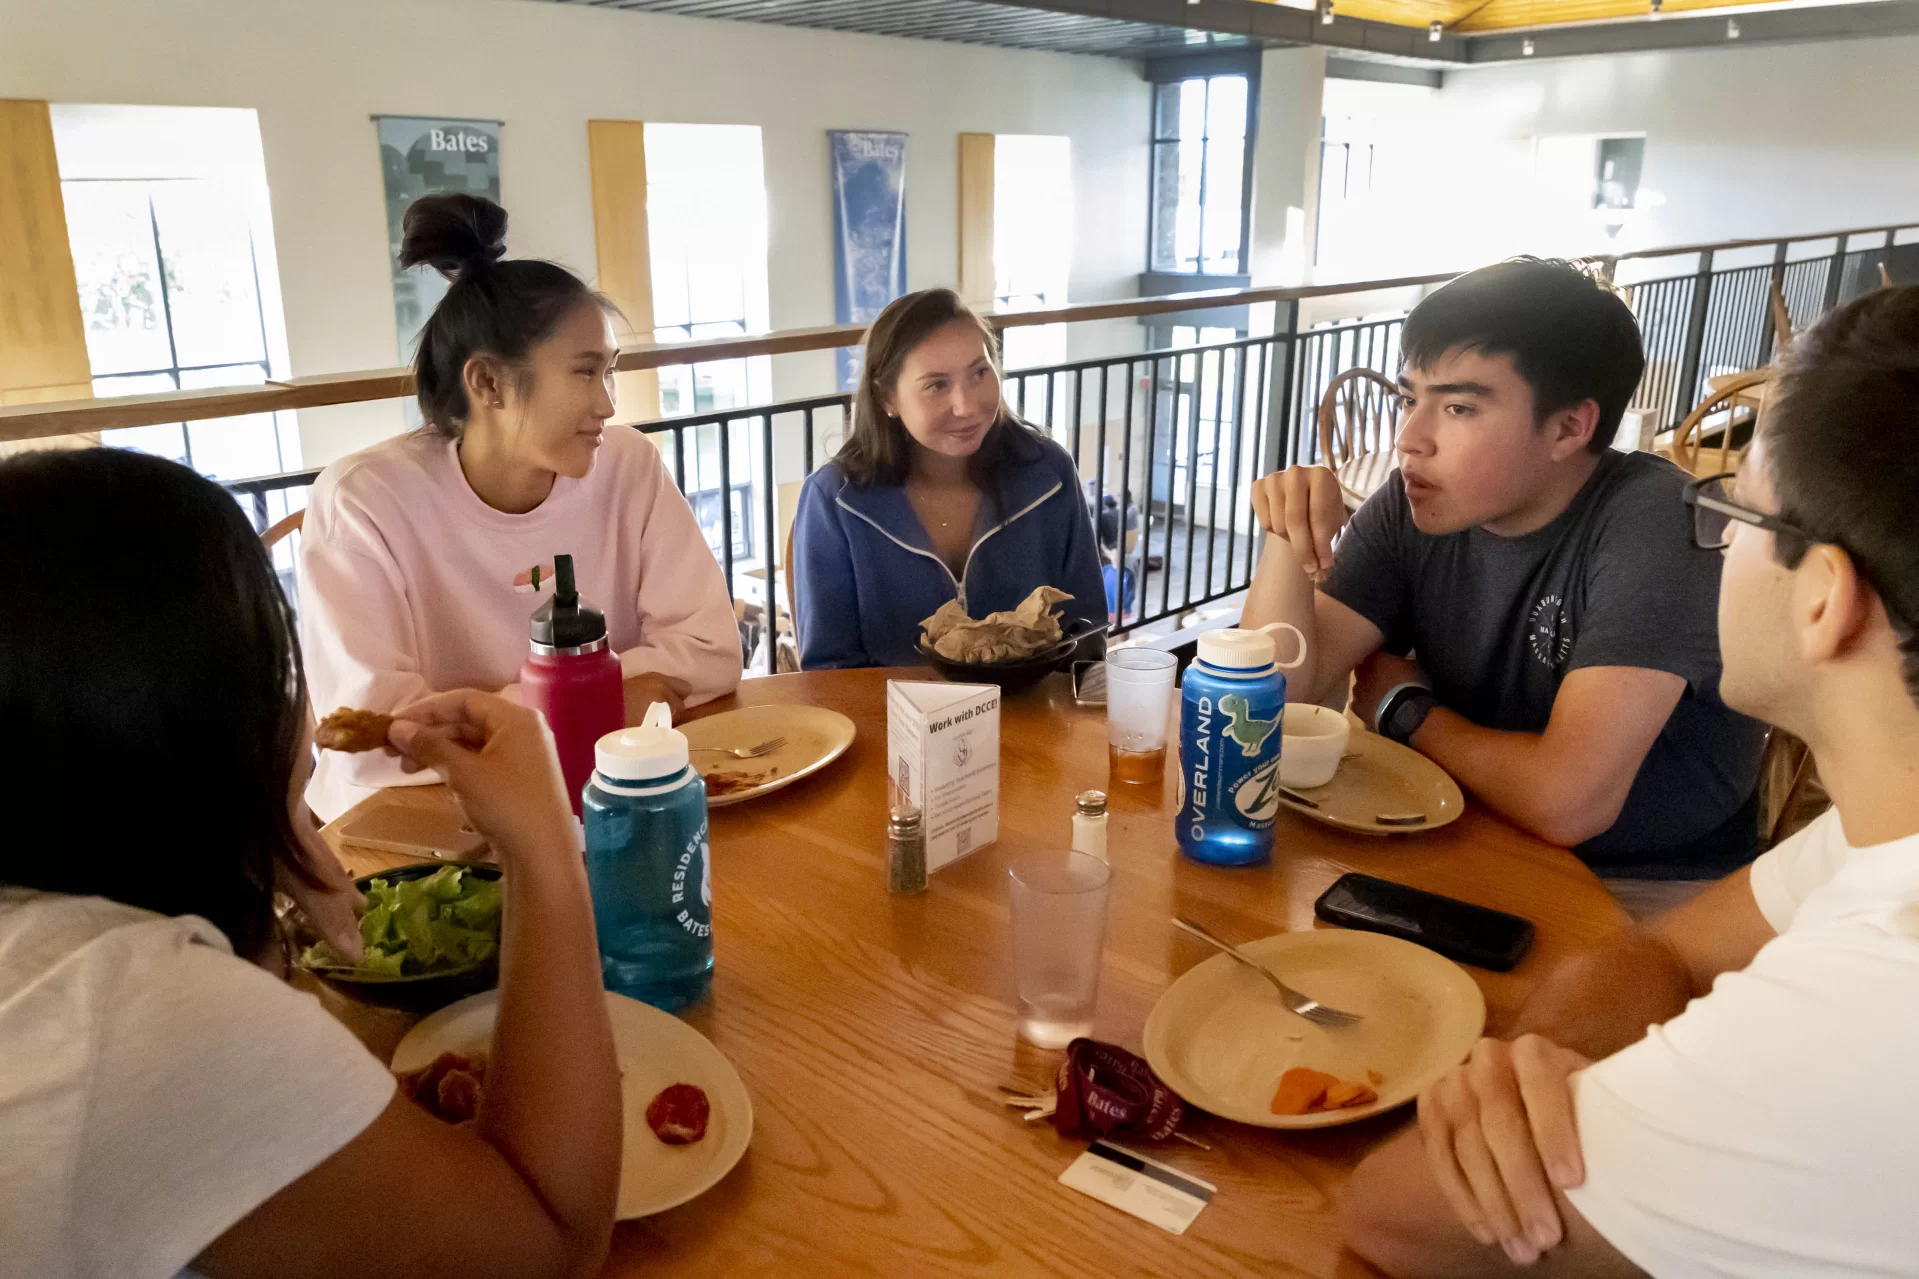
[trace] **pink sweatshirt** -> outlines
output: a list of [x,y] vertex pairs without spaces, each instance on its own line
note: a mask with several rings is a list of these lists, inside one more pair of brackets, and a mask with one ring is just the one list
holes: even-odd
[[[459,465],[455,442],[422,430],[395,437],[333,463],[313,485],[302,530],[299,569],[300,630],[312,708],[321,717],[338,706],[389,711],[432,691],[466,687],[513,692],[528,649],[528,620],[550,588],[554,554],[573,554],[580,594],[606,615],[610,642],[627,676],[654,671],[689,683],[691,705],[732,692],[742,675],[741,644],[723,573],[654,446],[637,431],[609,427],[593,470],[582,480],[559,477],[544,504],[516,516],[490,508],[471,490]],[[323,750],[306,796],[314,812],[329,822],[377,788],[434,782],[434,773],[407,774],[382,751],[348,755]]]

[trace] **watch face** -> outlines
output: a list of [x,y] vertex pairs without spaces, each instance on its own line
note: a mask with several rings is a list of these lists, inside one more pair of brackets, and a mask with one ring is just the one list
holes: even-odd
[[1394,709],[1394,735],[1403,742],[1417,731],[1436,699],[1431,693],[1424,690],[1414,690],[1404,694]]

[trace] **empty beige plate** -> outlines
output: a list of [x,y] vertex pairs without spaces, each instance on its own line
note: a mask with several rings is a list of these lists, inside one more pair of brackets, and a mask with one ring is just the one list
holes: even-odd
[[[1144,1054],[1158,1075],[1186,1101],[1218,1116],[1261,1127],[1305,1129],[1350,1123],[1406,1103],[1466,1057],[1484,1028],[1486,1008],[1479,987],[1461,967],[1423,947],[1379,934],[1333,929],[1282,934],[1241,945],[1286,983],[1333,1007],[1360,1014],[1364,1021],[1339,1031],[1320,1028],[1285,1010],[1271,985],[1224,954],[1215,955],[1186,972],[1158,1001],[1144,1028]],[[1299,1065],[1355,1081],[1369,1081],[1369,1071],[1379,1074],[1378,1100],[1370,1105],[1296,1116],[1274,1115],[1269,1107],[1283,1072]]]
[[1452,778],[1436,764],[1418,752],[1354,726],[1346,754],[1332,780],[1321,786],[1295,792],[1318,805],[1314,808],[1281,794],[1280,802],[1292,810],[1343,829],[1369,834],[1402,834],[1434,829],[1454,821],[1463,811],[1463,795]]
[[695,752],[692,757],[694,766],[707,781],[710,808],[743,802],[777,790],[824,767],[846,751],[856,736],[854,723],[845,715],[824,708],[802,705],[769,705],[739,709],[688,722],[680,726],[691,747],[749,748],[783,736],[786,742],[779,750],[754,759],[740,759],[714,752]]
[[[622,995],[605,992],[621,1077],[623,1112],[623,1154],[617,1214],[621,1220],[654,1214],[687,1202],[719,1182],[744,1154],[753,1133],[751,1100],[732,1064],[701,1034],[672,1015]],[[425,1018],[400,1042],[391,1065],[399,1073],[429,1065],[441,1052],[484,1053],[490,1042],[499,1000],[497,989],[461,1000]],[[691,1083],[705,1091],[711,1110],[706,1136],[694,1144],[675,1146],[661,1142],[646,1123],[645,1110],[658,1093],[674,1083]]]

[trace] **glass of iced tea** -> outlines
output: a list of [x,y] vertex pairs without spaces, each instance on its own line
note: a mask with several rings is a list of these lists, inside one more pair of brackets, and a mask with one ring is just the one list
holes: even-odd
[[1150,648],[1138,647],[1112,650],[1106,659],[1107,705],[1110,774],[1113,782],[1134,785],[1159,785],[1163,777],[1170,710],[1178,661],[1173,654]]

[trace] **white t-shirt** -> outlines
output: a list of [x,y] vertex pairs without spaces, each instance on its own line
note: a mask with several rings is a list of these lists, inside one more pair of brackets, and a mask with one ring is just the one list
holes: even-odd
[[313,999],[233,955],[225,936],[199,917],[166,917],[101,899],[0,888],[0,1275],[10,1279],[168,1279],[242,1217],[363,1132],[391,1100],[395,1082],[378,1061]]
[[1576,1111],[1588,1180],[1568,1198],[1619,1252],[1658,1279],[1686,1276],[1919,1276],[1919,890],[1919,835],[1861,849],[1848,846],[1836,809],[1753,863],[1750,880],[1759,907],[1778,934],[1745,969],[1719,976],[1711,992],[1642,1040],[1575,1077]]

